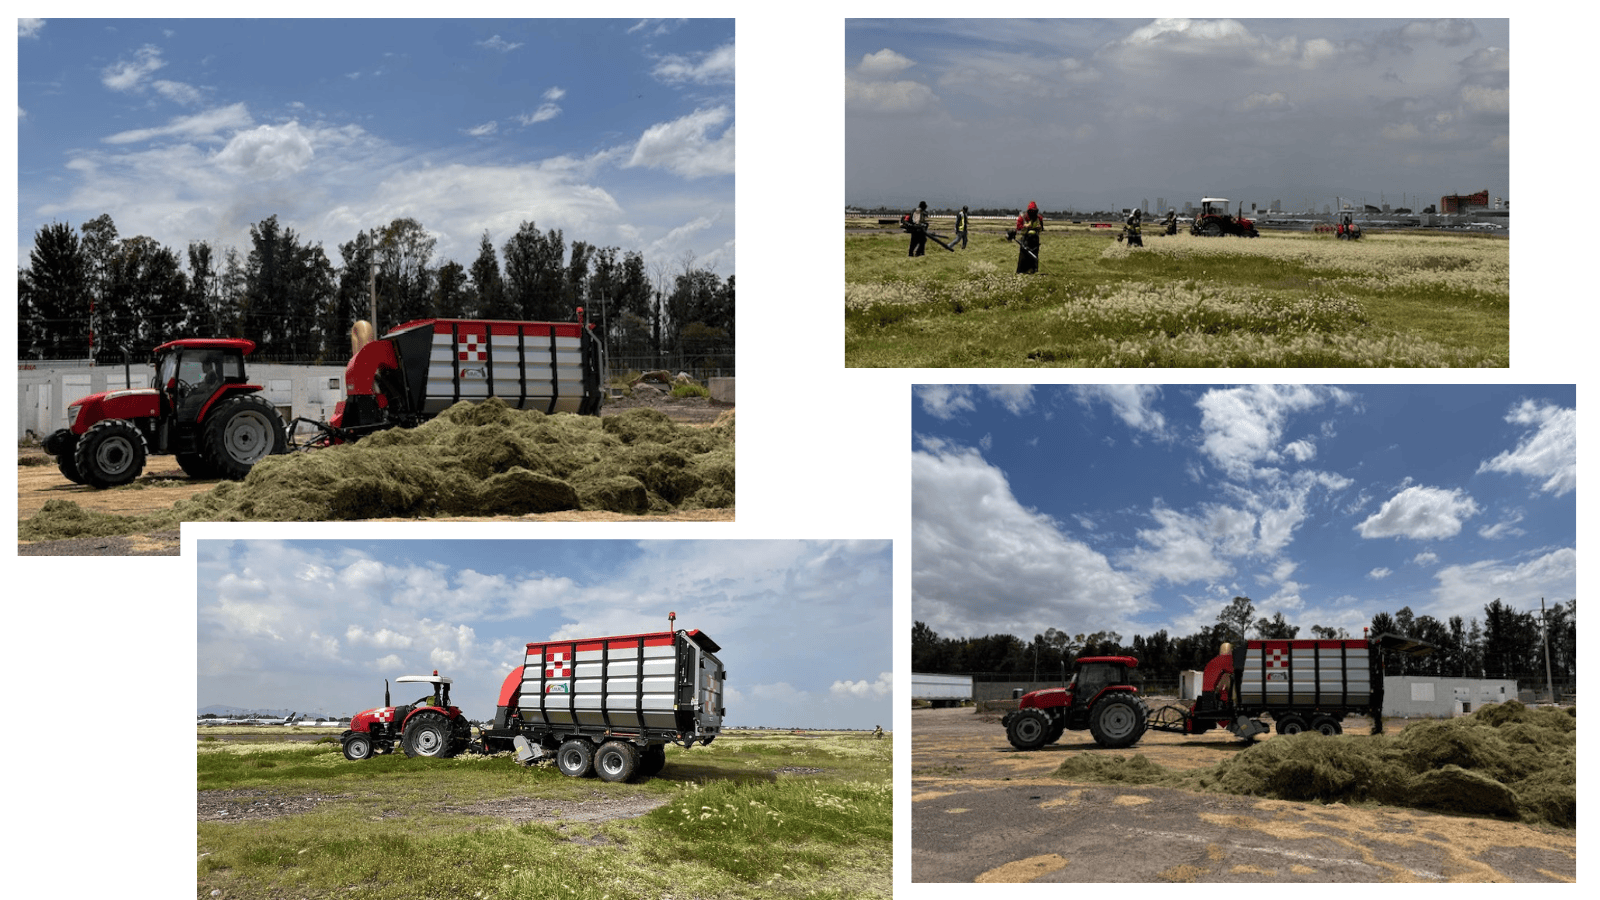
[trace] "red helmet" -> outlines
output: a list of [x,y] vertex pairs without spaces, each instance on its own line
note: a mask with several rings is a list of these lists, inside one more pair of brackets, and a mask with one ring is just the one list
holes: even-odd
[[1031,200],[1027,208],[1032,211],[1037,211],[1037,203]]

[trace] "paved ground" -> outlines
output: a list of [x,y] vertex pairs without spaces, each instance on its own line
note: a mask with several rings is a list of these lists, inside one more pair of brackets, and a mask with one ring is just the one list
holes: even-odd
[[[1565,882],[1576,880],[1576,833],[1513,823],[1374,806],[1319,805],[1158,788],[1074,784],[1050,775],[1065,757],[1080,752],[1131,755],[1138,752],[1172,769],[1208,766],[1241,749],[1237,742],[1195,739],[1173,734],[1148,733],[1134,749],[1106,752],[1084,734],[1068,732],[1058,744],[1032,753],[1013,750],[996,720],[957,710],[917,710],[913,715],[912,822],[912,878],[920,882]],[[1361,734],[1365,719],[1346,721],[1347,734]]]

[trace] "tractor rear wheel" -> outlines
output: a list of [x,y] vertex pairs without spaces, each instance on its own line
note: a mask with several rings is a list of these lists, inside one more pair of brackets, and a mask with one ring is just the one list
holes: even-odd
[[612,740],[601,745],[594,758],[594,766],[596,773],[603,782],[627,782],[633,778],[639,766],[639,752],[635,745],[622,741]]
[[1007,726],[1007,737],[1009,742],[1019,750],[1034,750],[1045,745],[1051,728],[1049,717],[1043,711],[1036,708],[1018,710]]
[[258,395],[248,394],[233,397],[225,401],[213,412],[204,428],[203,446],[209,463],[224,477],[236,480],[246,477],[254,465],[267,456],[287,452],[287,439],[281,417],[266,399]]
[[1202,230],[1203,236],[1214,237],[1218,237],[1222,236],[1222,228],[1217,222],[1210,222],[1205,224]]
[[1130,693],[1114,693],[1102,698],[1094,707],[1090,715],[1090,730],[1097,743],[1104,747],[1114,749],[1130,746],[1138,741],[1146,729],[1148,713],[1147,709],[1139,699]]
[[402,739],[402,748],[408,757],[446,758],[452,755],[451,726],[443,714],[430,711],[416,713],[406,724]]
[[1279,735],[1291,735],[1303,733],[1307,728],[1304,718],[1297,714],[1289,713],[1276,720],[1276,729]]
[[358,761],[370,758],[373,754],[373,747],[370,737],[364,734],[353,734],[343,739],[342,743],[343,755],[347,760]]
[[641,753],[638,774],[643,777],[651,777],[659,773],[663,770],[666,761],[664,744],[652,744]]
[[78,441],[74,451],[75,466],[83,482],[97,488],[106,488],[128,483],[138,477],[145,463],[147,452],[144,436],[132,422],[119,419],[106,419],[89,428]]
[[557,749],[556,758],[558,769],[569,777],[587,777],[593,773],[594,747],[587,739],[574,738],[563,742]]

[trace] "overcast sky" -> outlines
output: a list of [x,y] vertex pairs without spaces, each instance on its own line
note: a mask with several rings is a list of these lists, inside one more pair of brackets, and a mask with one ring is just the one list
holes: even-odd
[[677,612],[676,628],[701,630],[723,647],[717,655],[728,671],[725,694],[728,725],[867,729],[892,726],[891,550],[888,542],[664,540],[513,541],[201,541],[198,547],[198,707],[286,708],[316,715],[350,715],[382,704],[384,679],[433,671],[452,678],[452,700],[474,719],[492,718],[500,684],[532,641],[665,631],[669,611]]
[[77,226],[109,213],[123,238],[147,234],[181,254],[194,239],[250,250],[248,228],[273,215],[339,264],[338,244],[399,217],[414,217],[437,237],[436,260],[471,264],[485,230],[499,249],[524,220],[598,246],[614,246],[675,264],[688,252],[723,276],[734,274],[734,25],[732,20],[21,20],[18,41],[19,261],[25,265],[38,228],[55,221]]
[[1420,209],[1448,193],[1490,192],[1491,199],[1509,192],[1509,20],[1219,20],[1215,19],[857,20],[845,22],[846,203],[906,207],[917,204],[1019,207],[1034,199],[1046,208],[1120,208],[1164,196],[1172,207],[1214,193],[1265,205],[1276,199],[1290,209],[1335,203],[1335,196]]
[[1025,640],[1052,627],[1073,633],[1115,630],[1126,640],[1164,628],[1176,638],[1210,624],[1235,595],[1251,597],[1260,619],[1280,612],[1307,637],[1312,625],[1346,628],[1354,636],[1379,611],[1483,618],[1483,607],[1497,598],[1522,611],[1576,597],[1576,396],[1572,386],[1346,386],[919,386],[914,388],[912,418],[912,584],[914,617],[947,638],[1009,632]]

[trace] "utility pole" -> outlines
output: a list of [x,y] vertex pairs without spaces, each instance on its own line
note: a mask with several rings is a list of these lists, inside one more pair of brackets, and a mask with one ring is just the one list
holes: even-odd
[[1556,701],[1553,689],[1553,683],[1550,656],[1548,621],[1544,598],[1541,596],[1541,617],[1543,636],[1545,664],[1547,677],[1547,693],[1552,703]]

